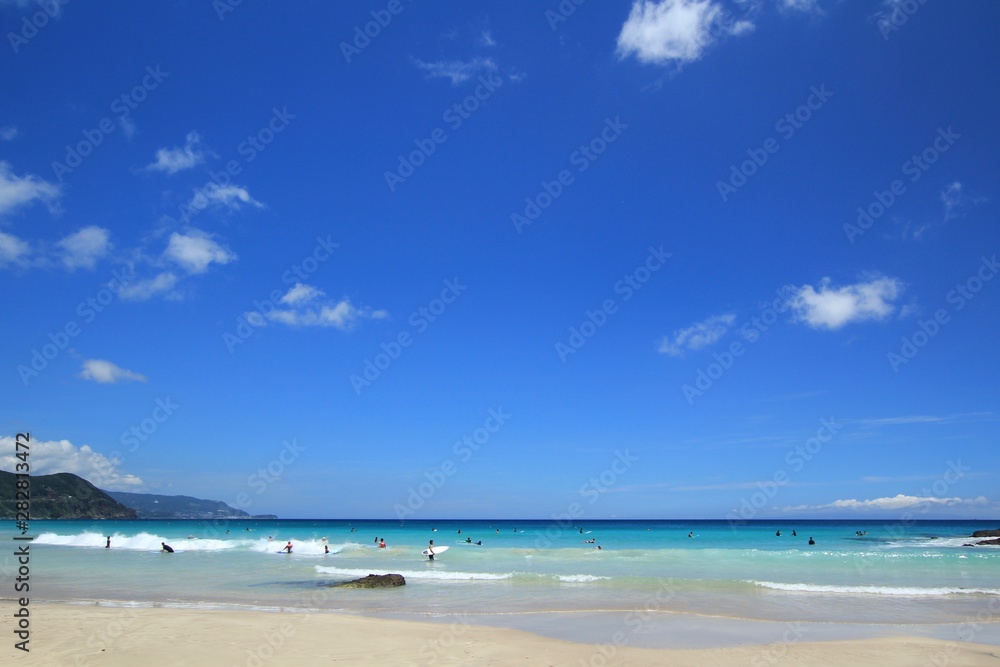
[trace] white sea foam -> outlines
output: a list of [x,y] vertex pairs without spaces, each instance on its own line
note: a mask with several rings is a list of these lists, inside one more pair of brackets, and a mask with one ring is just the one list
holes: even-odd
[[[192,539],[177,537],[170,538],[145,532],[130,536],[119,533],[111,534],[111,548],[118,550],[147,551],[159,551],[162,543],[166,542],[177,552],[194,551],[211,552],[237,549],[265,553],[280,550],[288,540],[246,539],[212,539],[208,538]],[[89,530],[78,534],[64,535],[49,532],[41,534],[35,539],[35,543],[70,547],[105,548],[107,536]],[[325,555],[324,547],[328,544],[318,540],[293,540],[293,554],[316,555]],[[329,544],[330,554],[337,554],[347,550],[365,548],[355,542],[354,543]]]
[[555,578],[559,581],[569,583],[586,583],[604,580],[610,580],[612,577],[602,576],[578,574],[574,575],[556,575]]
[[1000,589],[984,588],[938,587],[931,588],[913,587],[871,586],[847,586],[775,582],[748,580],[747,583],[774,590],[825,593],[865,594],[903,596],[938,596],[962,594],[975,594],[1000,595]]

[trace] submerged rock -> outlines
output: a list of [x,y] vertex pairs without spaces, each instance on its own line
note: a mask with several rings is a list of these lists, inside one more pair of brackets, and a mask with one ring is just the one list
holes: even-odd
[[405,578],[399,574],[386,574],[382,575],[370,574],[368,576],[348,582],[337,584],[333,584],[333,586],[347,588],[384,588],[401,586],[405,585]]

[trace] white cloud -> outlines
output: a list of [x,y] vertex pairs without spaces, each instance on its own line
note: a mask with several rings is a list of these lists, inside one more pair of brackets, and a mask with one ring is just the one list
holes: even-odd
[[[31,444],[31,471],[33,475],[42,475],[66,472],[76,474],[103,490],[133,490],[143,483],[141,479],[119,469],[120,461],[108,458],[85,445],[78,448],[67,440],[51,441],[34,440]],[[15,456],[15,438],[10,436],[0,436],[0,469],[14,471],[19,460]]]
[[202,188],[196,191],[190,203],[196,209],[203,209],[210,205],[220,205],[238,211],[243,203],[259,208],[263,208],[264,204],[252,198],[244,187],[233,185],[221,186],[215,182],[211,182]]
[[164,252],[164,257],[178,264],[190,273],[203,273],[212,263],[227,264],[238,258],[233,252],[212,240],[211,235],[197,230],[192,230],[189,234],[172,233],[169,240],[168,246]]
[[713,344],[726,333],[735,320],[735,314],[728,313],[710,317],[689,327],[675,331],[669,336],[665,336],[660,343],[659,352],[674,356],[683,356],[685,350],[698,350]]
[[489,58],[475,58],[469,61],[438,61],[430,64],[414,58],[415,65],[427,73],[427,78],[449,78],[454,86],[466,81],[480,73],[496,71],[497,67],[494,61]]
[[834,501],[826,504],[813,506],[802,505],[782,508],[789,511],[832,509],[846,509],[862,511],[867,510],[893,510],[921,505],[936,505],[949,507],[959,505],[983,505],[988,504],[989,500],[982,496],[972,499],[936,497],[924,497],[899,494],[892,497],[884,497],[867,500],[846,499]]
[[332,327],[344,331],[353,329],[361,319],[382,319],[388,316],[387,311],[355,306],[346,297],[337,302],[313,303],[326,294],[322,290],[308,285],[298,283],[281,298],[280,302],[291,307],[284,309],[276,308],[266,313],[251,312],[244,315],[252,323],[263,323],[262,316],[268,320],[294,327]]
[[698,60],[706,48],[715,42],[717,35],[740,35],[752,31],[754,27],[752,22],[745,20],[733,22],[721,6],[712,0],[635,0],[629,16],[623,25],[617,41],[618,55],[623,58],[633,55],[641,62],[661,65],[672,64],[680,65]]
[[25,263],[27,256],[30,252],[30,247],[28,243],[12,235],[0,231],[0,267],[11,265],[21,265]]
[[18,129],[14,126],[6,126],[4,127],[0,127],[0,140],[5,141],[10,141],[17,137],[19,133]]
[[897,298],[903,290],[903,284],[897,279],[884,277],[876,278],[869,281],[838,287],[831,286],[829,278],[824,277],[820,282],[818,290],[809,284],[794,289],[788,302],[796,319],[813,328],[837,329],[849,323],[857,321],[886,319],[894,312],[894,306],[891,302]]
[[106,360],[88,359],[83,362],[83,367],[79,375],[80,378],[93,381],[104,384],[112,384],[122,381],[136,381],[145,382],[148,380],[144,375],[122,368],[111,362]]
[[201,138],[197,132],[193,131],[186,135],[184,146],[175,148],[162,148],[156,151],[156,160],[147,166],[146,170],[164,172],[171,175],[183,170],[189,169],[204,162],[205,153],[201,150]]
[[132,119],[126,116],[126,117],[119,117],[119,123],[127,140],[131,140],[137,132],[137,127]]
[[34,175],[18,176],[12,173],[10,164],[0,159],[0,215],[7,213],[23,205],[27,205],[36,200],[47,203],[51,207],[52,203],[60,194],[60,187]]
[[176,275],[171,272],[162,272],[153,278],[130,283],[121,288],[119,292],[119,297],[123,300],[139,301],[148,299],[158,294],[168,292],[174,288],[178,280]]
[[280,300],[283,303],[291,305],[299,304],[307,302],[324,295],[325,293],[317,288],[312,286],[300,283],[296,283],[296,285],[287,292]]
[[481,33],[480,42],[483,46],[487,47],[491,47],[496,46],[497,43],[489,30],[486,30]]
[[97,226],[88,226],[60,240],[57,244],[61,250],[61,257],[63,264],[72,271],[79,267],[91,269],[95,266],[96,262],[106,256],[111,247],[108,230]]
[[780,3],[781,7],[785,9],[799,11],[807,13],[819,12],[820,9],[818,0],[781,0]]

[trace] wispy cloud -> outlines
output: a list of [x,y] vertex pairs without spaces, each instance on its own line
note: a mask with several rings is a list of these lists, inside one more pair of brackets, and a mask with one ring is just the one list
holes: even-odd
[[132,381],[147,382],[146,376],[118,366],[112,362],[105,360],[89,359],[84,361],[79,377],[83,379],[105,384],[112,384],[123,381]]
[[445,78],[450,80],[453,85],[458,85],[481,73],[497,71],[497,66],[493,59],[479,57],[466,61],[457,60],[451,61],[438,61],[429,63],[418,59],[413,59],[414,64],[426,73],[427,78]]
[[[67,440],[50,441],[33,440],[31,444],[31,474],[41,475],[65,472],[76,474],[103,490],[133,490],[144,483],[139,477],[124,472],[120,467],[119,461],[108,458],[85,445],[77,447]],[[0,469],[13,471],[18,461],[15,456],[15,438],[11,436],[0,436]]]
[[25,265],[31,250],[30,245],[25,241],[13,235],[0,231],[0,268],[11,266],[20,267]]
[[119,290],[119,297],[124,301],[142,301],[161,294],[169,294],[174,289],[178,282],[178,277],[172,272],[164,271],[152,278],[130,282]]
[[17,127],[13,126],[6,126],[4,127],[0,127],[0,140],[5,141],[10,141],[16,138],[19,134]]
[[[389,316],[387,311],[355,306],[346,297],[338,301],[322,300],[326,293],[313,286],[297,283],[279,301],[288,308],[276,308],[263,315],[266,320],[283,324],[293,327],[332,327],[344,331],[353,329],[362,319],[382,319]],[[249,321],[260,323],[264,321],[260,313],[252,312],[245,314]]]
[[885,320],[896,310],[893,303],[903,291],[903,283],[895,278],[882,277],[839,287],[832,286],[829,278],[823,277],[817,289],[810,285],[794,288],[788,302],[796,320],[816,329],[838,329],[850,323],[869,320]]
[[876,498],[867,500],[843,499],[820,505],[803,505],[782,508],[787,511],[819,510],[830,509],[844,509],[860,511],[871,510],[896,510],[921,505],[933,505],[950,507],[960,505],[968,505],[979,506],[989,504],[989,500],[982,496],[972,499],[953,498],[929,496],[912,496],[898,493],[896,496]]
[[984,418],[989,418],[993,416],[993,412],[975,412],[971,413],[958,413],[941,416],[929,415],[911,415],[877,418],[857,419],[856,423],[863,427],[871,427],[916,424],[941,424],[964,421],[978,420]]
[[205,272],[211,264],[227,264],[237,259],[236,254],[213,240],[212,235],[192,228],[187,234],[176,233],[171,234],[167,247],[163,254],[165,258],[176,263],[190,273],[196,274]]
[[707,48],[714,43],[719,35],[738,35],[750,32],[754,29],[754,24],[748,20],[732,21],[719,3],[709,0],[636,0],[618,36],[617,49],[620,58],[634,56],[641,62],[662,65],[683,65],[700,59]]
[[192,131],[186,135],[184,147],[162,148],[156,151],[154,162],[146,166],[145,170],[163,172],[169,175],[194,167],[204,162],[205,154],[201,147],[201,137],[197,132]]
[[0,160],[0,216],[36,201],[40,201],[49,205],[50,209],[61,193],[60,187],[33,175],[18,176],[12,172],[10,163]]
[[57,242],[61,260],[64,266],[71,271],[80,268],[92,269],[98,261],[106,256],[111,249],[110,232],[106,229],[96,226],[87,226]]
[[243,204],[249,205],[258,208],[264,208],[264,204],[251,197],[247,189],[241,186],[233,185],[222,185],[212,182],[194,192],[190,205],[200,210],[212,206],[220,206],[234,210],[239,210]]
[[730,313],[712,316],[700,322],[695,323],[687,328],[677,330],[662,339],[658,348],[658,352],[674,356],[683,356],[685,351],[695,351],[712,345],[724,335],[735,320],[735,314]]

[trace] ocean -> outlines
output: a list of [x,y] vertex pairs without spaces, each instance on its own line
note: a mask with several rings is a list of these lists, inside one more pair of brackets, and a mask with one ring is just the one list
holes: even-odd
[[[466,616],[507,626],[504,617],[545,612],[583,616],[643,610],[648,614],[676,612],[716,619],[737,619],[786,624],[790,622],[913,625],[1000,621],[1000,547],[966,547],[974,530],[1000,528],[995,521],[752,521],[737,526],[725,521],[583,521],[562,525],[554,521],[464,520],[420,521],[218,521],[36,521],[31,521],[30,599],[86,604],[305,611],[334,611],[428,618]],[[408,585],[390,590],[342,590],[328,585],[376,573],[402,573]],[[17,566],[10,548],[0,563],[3,597],[12,597]],[[450,548],[431,561],[420,553],[430,542]],[[10,545],[15,532],[12,523],[0,535]],[[277,553],[289,540],[294,544],[292,554]],[[173,546],[174,554],[160,553],[161,541]]]

